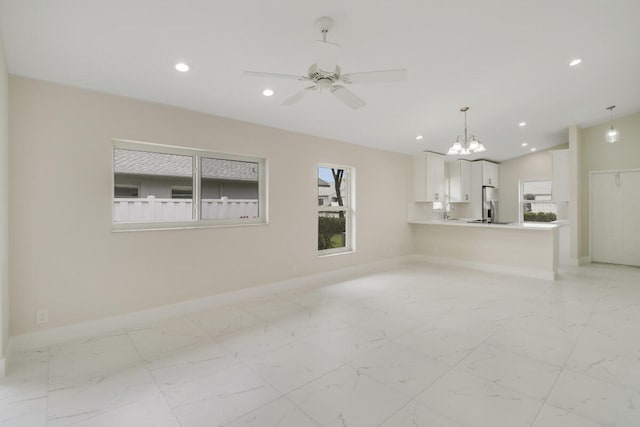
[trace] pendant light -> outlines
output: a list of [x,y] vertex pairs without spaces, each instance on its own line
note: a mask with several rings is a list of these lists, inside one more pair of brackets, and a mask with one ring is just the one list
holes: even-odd
[[473,153],[482,152],[486,151],[484,145],[472,134],[468,134],[466,115],[470,107],[464,107],[459,110],[464,113],[464,135],[459,135],[452,144],[447,153],[447,155],[465,155]]
[[616,107],[617,106],[613,105],[606,108],[606,109],[610,111],[611,114],[610,119],[610,129],[607,131],[606,136],[606,141],[609,143],[614,143],[619,142],[620,138],[620,134],[618,130],[613,127],[613,111]]

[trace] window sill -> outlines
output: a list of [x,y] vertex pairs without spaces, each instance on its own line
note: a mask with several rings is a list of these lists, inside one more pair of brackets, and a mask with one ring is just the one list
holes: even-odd
[[258,222],[237,223],[217,224],[191,224],[187,225],[177,224],[168,224],[165,226],[158,224],[145,223],[147,224],[134,224],[130,223],[124,224],[112,224],[112,233],[133,232],[155,231],[174,230],[206,229],[211,228],[245,227],[248,226],[259,226],[268,225],[268,221],[262,221]]
[[324,258],[337,256],[342,255],[355,253],[355,249],[346,249],[341,251],[331,252],[319,253],[318,256],[320,258]]

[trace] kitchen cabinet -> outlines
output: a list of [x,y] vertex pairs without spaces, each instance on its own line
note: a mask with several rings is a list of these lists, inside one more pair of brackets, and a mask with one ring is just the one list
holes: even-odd
[[482,186],[489,186],[498,187],[499,173],[499,166],[494,163],[486,161],[479,161],[482,165]]
[[447,167],[449,182],[449,198],[450,202],[461,203],[466,203],[470,202],[472,198],[471,195],[471,163],[466,160],[455,160],[457,161],[447,163]]
[[414,201],[419,202],[444,202],[444,197],[445,167],[443,155],[434,153],[426,152],[418,155],[414,156]]
[[466,217],[478,219],[482,218],[482,187],[487,186],[498,187],[499,171],[499,165],[494,163],[482,160],[469,162],[471,163],[471,202],[464,211],[464,216]]

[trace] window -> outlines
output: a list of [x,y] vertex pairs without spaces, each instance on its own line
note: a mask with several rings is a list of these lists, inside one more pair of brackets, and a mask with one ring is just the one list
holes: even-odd
[[549,180],[533,180],[529,181],[521,181],[520,190],[520,209],[521,213],[520,217],[522,222],[551,222],[557,220],[557,208],[556,203],[552,201],[552,182]]
[[192,199],[193,195],[193,190],[191,186],[172,186],[171,189],[171,198],[174,199]]
[[354,169],[336,166],[323,166],[318,166],[318,250],[321,255],[354,251],[354,213],[353,192],[355,187],[354,182]]
[[263,159],[209,152],[200,150],[126,141],[114,141],[113,156],[114,174],[113,213],[113,229],[185,228],[190,227],[260,223],[266,223],[265,199],[266,191],[265,179],[267,162]]
[[114,189],[114,198],[135,198],[139,197],[139,187],[136,185],[119,184],[115,184]]

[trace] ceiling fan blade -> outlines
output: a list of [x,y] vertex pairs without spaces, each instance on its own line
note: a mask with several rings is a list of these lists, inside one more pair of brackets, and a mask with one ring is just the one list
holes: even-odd
[[297,103],[301,100],[302,100],[305,94],[305,90],[303,90],[298,92],[292,96],[284,100],[281,104],[281,105],[286,106],[290,106]]
[[349,90],[342,86],[332,86],[331,93],[337,98],[350,107],[355,110],[365,105],[367,103]]
[[289,106],[297,103],[301,100],[302,100],[306,92],[309,91],[316,90],[316,86],[310,86],[298,92],[292,96],[284,100],[281,104],[281,105],[285,106]]
[[243,74],[247,76],[258,77],[277,78],[282,79],[301,80],[299,81],[309,80],[308,76],[301,76],[284,74],[272,73],[263,72],[249,71],[244,71]]
[[377,83],[400,82],[407,81],[408,77],[407,69],[397,69],[395,70],[386,70],[378,71],[360,72],[352,73],[343,75],[342,80],[346,83]]

